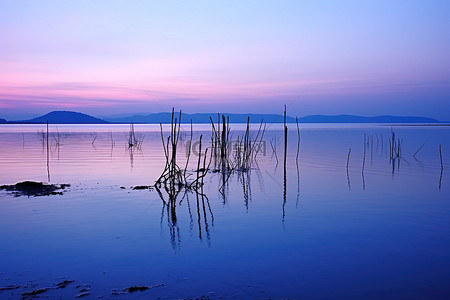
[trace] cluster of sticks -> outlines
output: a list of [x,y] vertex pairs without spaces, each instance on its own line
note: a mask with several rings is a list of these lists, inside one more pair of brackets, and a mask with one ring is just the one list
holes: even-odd
[[260,149],[266,128],[266,124],[261,120],[257,133],[254,139],[250,136],[250,121],[248,116],[246,130],[241,139],[239,139],[239,135],[237,138],[235,156],[234,154],[235,168],[241,171],[246,171],[250,169],[255,161]]
[[[211,145],[212,153],[214,161],[215,170],[220,171],[225,173],[230,170],[230,162],[228,158],[230,145],[229,141],[230,135],[229,117],[225,118],[225,115],[220,116],[218,113],[218,120],[216,125],[210,116],[211,128],[212,126],[211,141]],[[222,124],[221,121],[221,116],[222,118]]]
[[156,181],[155,188],[158,192],[162,200],[166,202],[162,196],[161,189],[163,187],[169,196],[168,204],[174,204],[177,197],[183,188],[187,191],[192,190],[198,191],[203,185],[203,180],[209,170],[211,159],[209,159],[209,163],[207,165],[208,149],[207,147],[202,155],[202,134],[200,137],[198,155],[197,169],[195,171],[196,177],[193,181],[189,182],[188,177],[193,174],[187,174],[187,170],[191,153],[193,130],[191,120],[191,133],[190,140],[187,144],[188,148],[188,154],[185,167],[181,168],[177,161],[177,153],[178,143],[180,139],[181,125],[181,110],[177,119],[175,116],[173,108],[172,113],[170,134],[166,139],[164,136],[162,124],[160,124],[161,138],[163,148],[166,161],[164,170],[160,176]]
[[242,136],[237,136],[236,140],[232,145],[230,134],[231,129],[229,125],[229,117],[222,116],[218,115],[218,121],[216,125],[210,117],[212,132],[211,140],[215,169],[216,172],[229,173],[236,170],[245,172],[249,170],[252,166],[260,149],[266,128],[266,125],[262,119],[256,135],[253,139],[250,134],[250,117],[247,118],[247,122],[246,129]]
[[[140,135],[135,132],[133,123],[130,124],[130,129],[128,137],[128,148],[134,148],[140,150],[142,146],[144,138],[144,135]],[[112,134],[111,132],[111,134],[111,139],[113,145]]]
[[401,138],[396,139],[394,130],[393,132],[392,130],[392,136],[389,140],[390,150],[390,160],[393,161],[397,158],[401,159],[401,152],[402,140],[399,139]]

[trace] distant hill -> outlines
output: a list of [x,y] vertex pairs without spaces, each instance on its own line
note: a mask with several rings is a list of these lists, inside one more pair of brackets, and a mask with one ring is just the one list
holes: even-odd
[[[115,118],[106,118],[106,120],[112,123],[147,123],[149,124],[170,123],[172,114],[170,113],[152,113],[154,114],[140,115],[134,115],[129,117]],[[247,123],[247,119],[250,118],[250,122],[258,123],[262,120],[267,123],[283,123],[284,118],[282,115],[272,114],[234,114],[224,113],[225,116],[229,117],[229,123]],[[210,123],[210,116],[216,123],[218,119],[218,113],[200,113],[190,114],[182,113],[181,118],[182,123],[188,123],[192,120],[193,123]],[[287,122],[295,122],[295,118],[287,117]],[[179,113],[175,113],[175,117],[179,119]]]
[[[367,117],[351,115],[334,115],[330,116],[324,115],[312,115],[304,117],[298,119],[300,123],[441,123],[438,120],[425,117],[403,116],[391,116],[387,115],[383,116]],[[145,123],[149,124],[170,123],[171,121],[171,113],[153,113],[155,114],[139,115],[135,115],[127,117],[117,118],[106,118],[106,120],[112,123]],[[257,123],[263,120],[267,123],[283,123],[284,116],[276,114],[229,114],[225,113],[224,115],[229,116],[230,123],[246,123],[249,116],[250,118],[250,122]],[[182,123],[189,123],[191,120],[195,123],[210,123],[210,116],[216,123],[217,119],[217,114],[205,113],[188,114],[182,113]],[[295,118],[287,116],[286,120],[289,124],[295,122]],[[178,114],[175,115],[178,119]]]
[[332,116],[320,115],[311,115],[299,119],[300,122],[305,123],[441,123],[437,120],[432,118],[423,117],[407,116],[391,116],[387,115],[371,117],[367,117],[351,115],[336,115]]
[[[54,111],[45,115],[28,120],[7,122],[6,120],[0,118],[0,124],[5,123],[46,123],[47,121],[52,124],[96,124],[117,123],[122,124],[135,123],[148,124],[171,123],[171,113],[166,112],[141,115],[134,115],[127,117],[99,119],[86,114],[69,111]],[[300,123],[420,123],[424,124],[437,123],[442,123],[434,118],[410,116],[389,116],[389,115],[370,117],[357,116],[353,115],[312,115],[304,117],[298,119]],[[229,117],[229,123],[246,123],[249,117],[251,123],[258,123],[262,120],[266,123],[283,123],[284,116],[277,114],[241,114],[225,113],[224,115]],[[210,117],[217,123],[218,117],[218,113],[200,113],[190,114],[182,113],[182,123],[198,123],[210,123]],[[295,118],[287,116],[285,120],[289,123],[295,123]],[[179,118],[178,113],[174,117]]]
[[54,111],[49,113],[42,116],[28,120],[19,122],[22,123],[46,123],[47,121],[52,124],[105,124],[109,122],[96,118],[86,114],[76,112],[68,111]]

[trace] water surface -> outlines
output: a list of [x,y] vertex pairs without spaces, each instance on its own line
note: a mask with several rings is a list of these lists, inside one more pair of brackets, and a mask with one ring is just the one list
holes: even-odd
[[[297,163],[297,130],[294,124],[289,126],[285,182],[283,163],[283,132],[280,125],[268,125],[254,167],[247,172],[233,172],[222,190],[223,177],[221,173],[209,172],[205,178],[204,196],[191,193],[179,197],[175,211],[169,210],[155,190],[131,190],[134,185],[153,185],[166,165],[158,125],[135,125],[135,130],[144,139],[141,149],[128,148],[129,125],[50,125],[48,152],[45,125],[1,125],[0,133],[0,185],[30,180],[54,183],[70,183],[71,187],[62,195],[39,197],[17,197],[0,191],[0,286],[17,285],[21,287],[11,291],[0,291],[0,298],[21,299],[21,293],[54,285],[64,279],[75,280],[64,289],[51,289],[40,295],[51,297],[74,297],[84,288],[90,293],[86,298],[192,298],[196,297],[254,299],[304,298],[309,299],[360,298],[415,299],[443,298],[449,293],[450,269],[450,184],[448,174],[450,155],[450,128],[445,126],[399,126],[347,124],[301,125],[299,154]],[[392,129],[401,141],[401,159],[390,160],[389,141]],[[189,138],[189,126],[183,126],[178,156],[181,166],[186,158],[184,146]],[[194,143],[203,135],[204,146],[211,133],[209,125],[194,125]],[[137,285],[154,286],[148,291],[116,296],[114,291]],[[246,126],[232,123],[232,138],[242,134]],[[196,169],[197,158],[193,155],[188,170]],[[253,124],[252,136],[256,135],[258,124]],[[439,152],[440,143],[443,157],[442,170]]]

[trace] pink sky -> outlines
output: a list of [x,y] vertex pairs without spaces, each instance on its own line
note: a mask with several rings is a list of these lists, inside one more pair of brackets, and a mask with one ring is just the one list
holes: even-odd
[[60,109],[74,110],[99,115],[141,112],[167,111],[174,105],[188,112],[222,111],[227,112],[274,112],[287,103],[294,115],[350,113],[364,115],[389,114],[427,116],[450,120],[450,63],[448,58],[450,38],[449,4],[445,1],[400,1],[396,2],[380,1],[370,4],[355,1],[308,3],[296,1],[270,2],[242,2],[239,11],[224,3],[199,2],[194,5],[146,2],[130,3],[108,1],[65,3],[25,1],[26,5],[10,2],[0,4],[0,97],[1,117],[22,113],[37,114]]

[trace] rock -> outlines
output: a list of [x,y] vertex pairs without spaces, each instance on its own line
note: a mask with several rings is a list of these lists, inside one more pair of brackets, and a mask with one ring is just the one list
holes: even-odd
[[47,184],[40,182],[28,181],[24,181],[11,185],[4,185],[0,186],[0,190],[4,190],[10,193],[16,197],[23,196],[35,196],[63,195],[63,190],[70,186],[70,184]]

